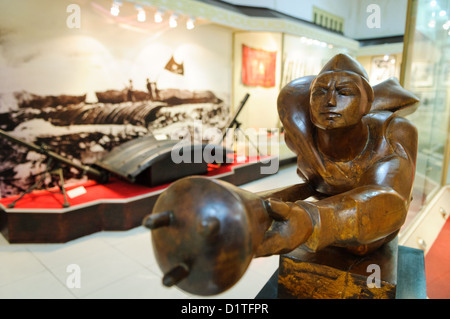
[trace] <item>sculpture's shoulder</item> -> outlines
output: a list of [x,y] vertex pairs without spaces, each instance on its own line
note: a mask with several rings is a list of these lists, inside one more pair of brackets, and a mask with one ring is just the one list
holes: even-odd
[[417,129],[414,124],[407,119],[398,115],[393,117],[387,129],[387,135],[389,139],[390,144],[395,148],[395,152],[402,157],[411,159],[415,163],[416,158],[417,154],[418,144],[418,134]]
[[371,112],[364,116],[365,121],[370,125],[379,127],[383,129],[387,133],[385,134],[396,132],[399,130],[406,130],[409,132],[413,131],[417,131],[415,125],[410,121],[394,112],[390,111],[374,111],[376,112]]
[[313,76],[306,76],[304,77],[293,80],[283,87],[278,96],[277,103],[278,113],[285,132],[285,139],[286,143],[291,150],[298,155],[301,154],[309,154],[310,157],[315,157],[315,152],[311,145],[313,128],[309,113],[310,106],[309,97],[309,92],[311,84],[315,77]]
[[363,121],[364,121],[371,127],[378,128],[378,130],[386,131],[389,126],[391,121],[396,117],[395,113],[394,113],[390,111],[377,111],[373,112],[373,110],[363,117]]
[[417,144],[418,136],[417,129],[412,122],[396,113],[389,111],[375,111],[377,112],[372,112],[365,116],[365,121],[367,122],[373,133],[375,139],[381,139],[387,142],[395,152],[403,157],[406,155],[409,157],[414,157],[417,152]]
[[297,114],[299,116],[309,116],[309,91],[311,84],[315,77],[316,76],[305,76],[294,80],[285,85],[281,90],[278,96],[277,102],[277,106],[280,118],[283,122],[290,118],[293,114]]

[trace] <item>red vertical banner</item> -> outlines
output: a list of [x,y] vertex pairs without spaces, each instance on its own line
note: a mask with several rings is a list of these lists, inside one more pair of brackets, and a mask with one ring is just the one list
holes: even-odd
[[261,50],[262,49],[254,49],[242,44],[242,81],[244,85],[252,86],[273,87],[275,86],[276,60],[277,52]]

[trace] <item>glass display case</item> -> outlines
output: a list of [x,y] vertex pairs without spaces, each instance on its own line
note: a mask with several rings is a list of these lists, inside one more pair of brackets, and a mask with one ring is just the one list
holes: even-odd
[[450,87],[450,0],[409,0],[408,5],[408,18],[405,32],[403,58],[400,80],[403,86],[414,93],[421,101],[417,110],[407,118],[414,123],[418,129],[419,134],[416,176],[413,194],[414,199],[410,211],[410,218],[417,218],[436,193],[446,184],[450,183],[449,170],[449,163],[450,145],[449,141]]

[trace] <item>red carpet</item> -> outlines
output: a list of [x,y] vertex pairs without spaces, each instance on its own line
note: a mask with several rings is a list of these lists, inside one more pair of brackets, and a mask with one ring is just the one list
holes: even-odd
[[[91,180],[65,188],[67,192],[82,186],[87,191],[83,194],[73,198],[68,198],[70,205],[74,206],[103,199],[122,199],[141,195],[158,190],[164,187],[152,188],[129,183],[114,179],[103,185]],[[63,196],[56,187],[50,191],[44,190],[34,191],[31,193],[26,195],[16,203],[14,209],[61,209],[64,202]],[[0,200],[0,203],[4,205],[5,207],[20,196],[12,196]]]
[[425,268],[427,288],[427,296],[431,299],[450,299],[450,218],[449,218],[442,229],[432,246],[425,257]]

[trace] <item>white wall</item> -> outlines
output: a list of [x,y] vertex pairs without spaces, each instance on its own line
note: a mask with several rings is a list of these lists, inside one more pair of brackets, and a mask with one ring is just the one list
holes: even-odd
[[[312,22],[312,11],[314,6],[339,16],[345,19],[344,28],[344,35],[353,39],[375,38],[402,35],[405,27],[407,6],[407,0],[300,0],[266,0],[262,1],[246,0],[224,0],[227,2],[238,5],[265,7],[308,21]],[[371,13],[366,11],[369,4],[375,4],[379,6],[380,10],[380,19],[381,23],[380,28],[369,28],[366,22]]]
[[[1,80],[0,94],[24,90],[41,95],[55,95],[62,94],[81,95],[87,93],[88,99],[95,98],[95,92],[112,89],[121,90],[127,85],[129,79],[133,79],[134,89],[146,91],[146,78],[157,79],[159,88],[175,88],[193,90],[208,90],[225,95],[219,97],[229,99],[231,94],[232,54],[232,29],[210,24],[201,25],[192,30],[187,30],[183,25],[173,29],[166,24],[157,25],[149,21],[137,23],[133,4],[127,5],[130,12],[126,12],[126,4],[122,8],[123,14],[114,20],[109,13],[111,1],[102,0],[94,1],[79,1],[81,9],[81,27],[72,29],[67,27],[66,20],[69,15],[66,11],[67,6],[75,1],[69,0],[24,0],[15,2],[0,1],[0,76]],[[176,75],[164,70],[165,65],[172,55],[180,62],[184,62],[184,76]]]
[[[403,36],[406,22],[407,0],[361,0],[357,1],[358,9],[356,10],[357,14],[348,20],[353,22],[351,28],[346,30],[348,36],[355,39],[375,38],[402,35]],[[373,13],[366,10],[370,4],[376,4],[380,9],[380,28],[369,28],[367,22],[368,17]]]
[[316,44],[306,40],[302,37],[285,34],[283,43],[284,51],[283,56],[284,66],[282,77],[282,87],[290,81],[303,76],[318,74],[324,65],[336,54],[340,52],[340,50],[336,48],[330,48]]
[[[234,38],[234,61],[233,84],[234,91],[233,96],[233,105],[235,109],[239,106],[240,102],[247,92],[250,96],[238,119],[242,124],[242,128],[263,128],[270,129],[279,127],[279,120],[276,103],[280,86],[281,65],[282,45],[282,33],[253,32],[237,32]],[[242,45],[244,44],[252,48],[270,51],[277,51],[276,72],[276,83],[274,87],[267,88],[261,87],[252,87],[243,85],[241,77],[242,65]]]

